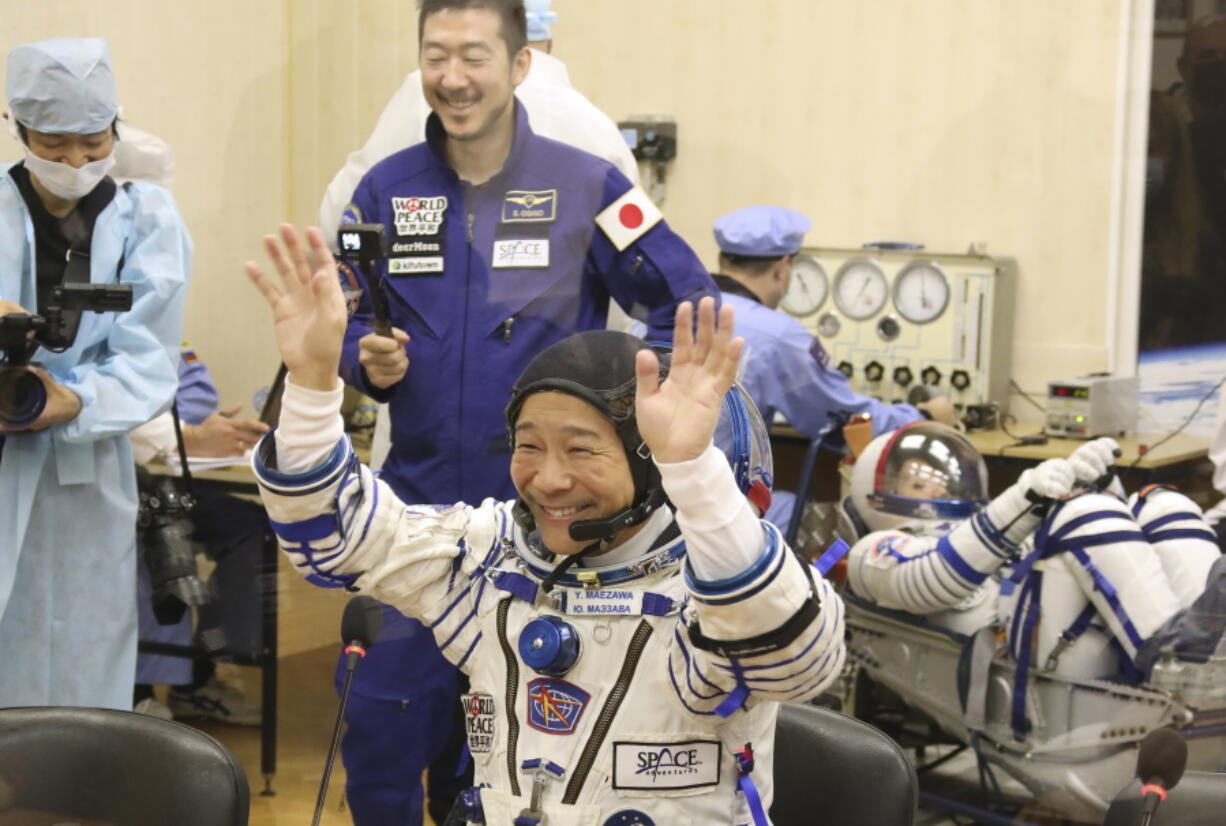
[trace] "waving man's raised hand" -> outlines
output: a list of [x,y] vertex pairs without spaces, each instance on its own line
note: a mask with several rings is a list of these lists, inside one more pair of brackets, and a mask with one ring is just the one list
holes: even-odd
[[332,255],[318,229],[308,228],[305,247],[296,229],[289,223],[280,226],[280,242],[275,235],[264,236],[265,247],[279,275],[279,285],[254,262],[244,264],[247,274],[273,310],[276,337],[281,356],[296,384],[317,390],[334,390],[339,383],[338,368],[347,315]]
[[658,462],[678,462],[698,458],[712,441],[724,397],[736,378],[743,340],[732,336],[734,313],[731,305],[724,305],[716,318],[714,298],[706,297],[699,304],[697,329],[694,333],[692,304],[687,302],[678,306],[675,322],[673,355],[668,377],[662,384],[658,380],[658,357],[649,350],[639,351],[636,366],[636,416],[640,433]]

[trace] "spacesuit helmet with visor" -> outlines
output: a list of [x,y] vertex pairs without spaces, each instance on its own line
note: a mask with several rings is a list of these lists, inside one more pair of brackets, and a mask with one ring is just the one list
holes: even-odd
[[918,421],[876,437],[858,457],[852,475],[850,501],[844,505],[858,534],[894,528],[904,523],[917,520],[948,521],[965,519],[981,508],[988,500],[987,473],[983,458],[968,440],[952,428],[933,421]]

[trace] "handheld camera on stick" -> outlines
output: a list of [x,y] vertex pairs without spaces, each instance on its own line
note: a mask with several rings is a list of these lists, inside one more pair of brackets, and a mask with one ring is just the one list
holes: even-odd
[[391,326],[389,319],[384,279],[374,266],[376,262],[387,257],[387,245],[384,226],[380,224],[348,224],[340,227],[337,234],[337,246],[340,257],[356,261],[368,285],[374,319],[373,323],[374,331],[383,336],[392,337]]

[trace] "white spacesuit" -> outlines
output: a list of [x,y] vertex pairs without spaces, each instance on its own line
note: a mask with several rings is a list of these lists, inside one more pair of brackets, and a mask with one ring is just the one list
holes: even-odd
[[875,439],[857,460],[849,503],[845,503],[848,529],[856,540],[847,562],[851,591],[883,607],[924,615],[933,623],[968,635],[998,619],[1005,629],[1012,657],[1021,671],[1033,665],[1074,677],[1096,678],[1125,672],[1136,662],[1138,651],[1160,627],[1202,594],[1211,565],[1221,556],[1214,536],[1194,503],[1173,489],[1153,485],[1124,501],[1117,481],[1100,493],[1094,483],[1107,484],[1118,447],[1110,438],[1087,442],[1066,459],[1052,459],[1022,473],[1015,484],[988,503],[984,462],[970,443],[950,428],[921,421]]
[[[526,397],[548,391],[580,398],[617,426],[635,479],[635,506],[604,521],[613,531],[638,523],[638,532],[600,557],[556,556],[544,548],[525,500],[434,507],[404,505],[355,458],[347,440],[335,442],[328,459],[288,473],[292,438],[264,439],[255,462],[265,503],[283,548],[298,569],[316,584],[366,591],[430,626],[445,655],[471,677],[471,692],[463,698],[470,748],[476,767],[481,823],[586,826],[609,824],[766,824],[776,702],[813,697],[838,676],[844,660],[842,602],[831,587],[788,549],[775,527],[750,519],[751,563],[713,579],[702,560],[739,555],[724,527],[748,507],[741,492],[762,476],[760,462],[747,456],[738,468],[740,491],[723,456],[711,446],[683,469],[647,458],[632,415],[633,359],[642,342],[624,334],[597,330],[568,338],[538,356],[517,383],[507,415],[510,438],[521,441]],[[288,384],[281,430],[299,417],[301,389]],[[601,353],[573,351],[575,341],[595,342]],[[664,490],[678,512],[662,505]]]

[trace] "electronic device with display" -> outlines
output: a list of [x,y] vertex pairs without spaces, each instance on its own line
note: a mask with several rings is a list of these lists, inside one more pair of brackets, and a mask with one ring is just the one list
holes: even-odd
[[1106,374],[1093,374],[1087,376],[1049,381],[1044,432],[1051,436],[1088,439],[1097,437],[1122,435],[1134,429],[1136,422],[1138,395],[1138,379],[1134,376],[1117,376]]

